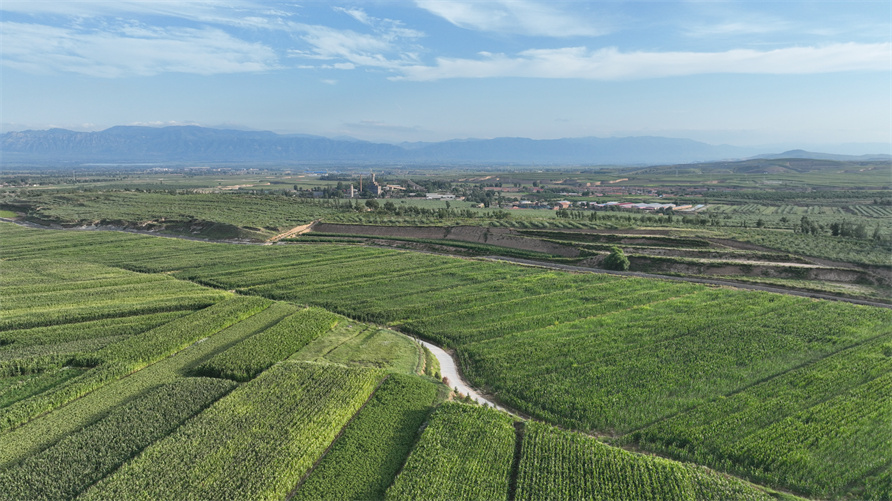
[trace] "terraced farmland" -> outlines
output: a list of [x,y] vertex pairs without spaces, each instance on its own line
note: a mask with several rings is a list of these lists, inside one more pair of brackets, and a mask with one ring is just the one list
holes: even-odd
[[[218,494],[282,497],[293,489],[386,375],[382,372],[281,361],[303,341],[251,368],[237,361],[248,352],[267,353],[268,339],[281,339],[274,327],[296,312],[271,300],[318,306],[357,319],[382,323],[454,348],[467,378],[503,403],[543,421],[601,436],[604,441],[692,462],[763,484],[817,497],[882,499],[890,491],[889,418],[892,412],[889,354],[892,341],[892,310],[648,279],[568,273],[499,263],[343,245],[238,246],[112,234],[48,232],[1,225],[2,266],[27,270],[32,263],[75,262],[119,290],[118,275],[158,277],[206,292],[214,304],[177,316],[175,310],[145,311],[135,298],[125,309],[130,327],[119,327],[120,340],[67,356],[87,372],[52,375],[66,363],[61,356],[32,371],[47,379],[34,382],[35,394],[0,410],[8,431],[0,433],[0,464],[13,465],[59,440],[17,439],[92,401],[88,397],[159,367],[211,342],[213,347],[177,366],[175,379],[202,365],[246,383],[174,432],[179,443],[195,437],[196,450],[214,451],[209,434],[231,433],[238,443],[255,444],[234,418],[235,409],[265,408],[276,398],[264,382],[282,377],[282,395],[307,391],[303,379],[329,384],[327,375],[305,376],[308,367],[331,368],[349,389],[333,391],[346,411],[318,396],[328,421],[314,428],[321,441],[308,446],[306,455],[255,445],[271,461],[257,466],[263,486],[226,469],[240,457],[257,458],[252,445],[226,447],[204,464],[163,438],[94,488],[94,497],[130,497],[146,488],[165,498],[172,493],[143,479],[168,474],[157,458],[170,453],[204,473],[177,473],[170,482],[199,498],[212,495],[190,475],[207,475]],[[508,460],[492,459],[464,485],[422,483],[413,479],[435,465],[450,479],[452,463],[439,463],[437,440],[449,438],[459,457],[474,457],[474,443],[433,426],[451,405],[437,411],[387,495],[394,497],[505,497],[536,492],[537,467],[527,473],[530,484],[510,484],[517,442],[512,420],[503,415],[482,427],[469,417],[455,422],[505,440]],[[80,342],[114,316],[112,309],[96,318],[78,317],[76,296],[71,296],[73,316],[50,316],[43,325],[27,304],[41,305],[42,293],[66,295],[78,281],[76,272],[61,266],[16,306],[0,317],[9,327],[0,334],[18,340],[0,348],[40,346],[41,339]],[[739,498],[759,497],[745,487],[725,485],[710,471],[669,462],[640,467],[663,472],[694,499],[715,488]],[[542,432],[542,450],[578,450],[579,457],[614,457],[629,464],[624,481],[652,493],[633,459],[594,441],[571,446],[578,439]],[[576,487],[582,468],[546,492],[600,492],[593,487]],[[281,427],[294,443],[305,443],[304,418]],[[94,421],[118,402],[84,415],[62,436]],[[69,318],[83,326],[83,334],[51,329]],[[381,478],[354,489],[383,489]],[[5,291],[22,285],[11,279],[1,284]],[[131,396],[157,385],[146,380]],[[154,314],[172,315],[158,326]],[[298,417],[310,411],[288,407]],[[398,462],[382,454],[382,465]],[[270,424],[286,418],[273,413]],[[313,473],[305,485],[318,485]],[[246,295],[234,299],[227,289]],[[13,388],[22,379],[0,385]],[[361,411],[353,423],[363,423]]]

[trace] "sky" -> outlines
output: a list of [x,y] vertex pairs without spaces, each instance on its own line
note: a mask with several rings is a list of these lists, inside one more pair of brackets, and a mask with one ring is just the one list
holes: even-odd
[[116,125],[191,125],[345,137],[384,142],[435,141],[462,138],[525,137],[540,139],[566,137],[667,136],[733,145],[892,143],[892,0],[863,1],[405,0],[326,1],[178,0],[2,0],[0,10],[0,130],[61,128],[98,131]]

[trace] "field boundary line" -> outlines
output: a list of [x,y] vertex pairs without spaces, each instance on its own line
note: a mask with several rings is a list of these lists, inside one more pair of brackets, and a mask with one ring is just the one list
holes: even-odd
[[519,468],[522,457],[522,449],[526,425],[525,426],[525,421],[514,421],[515,435],[515,448],[510,471],[507,501],[514,501],[516,497],[516,493],[519,473]]

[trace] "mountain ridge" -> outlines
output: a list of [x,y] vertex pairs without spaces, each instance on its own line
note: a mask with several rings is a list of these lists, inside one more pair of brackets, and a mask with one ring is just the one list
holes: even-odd
[[713,145],[689,139],[648,136],[535,139],[516,137],[504,137],[489,139],[459,139],[439,142],[392,144],[300,134],[283,135],[268,131],[221,129],[187,125],[160,127],[136,126],[116,126],[97,132],[78,132],[65,129],[29,130],[0,134],[0,151],[4,163],[150,162],[199,162],[222,163],[275,162],[294,164],[309,163],[442,164],[601,165],[650,165],[758,158],[784,158],[785,153],[793,158],[842,159],[853,160],[888,159],[889,155],[846,156],[792,150],[779,155],[767,154],[754,148],[725,145]]

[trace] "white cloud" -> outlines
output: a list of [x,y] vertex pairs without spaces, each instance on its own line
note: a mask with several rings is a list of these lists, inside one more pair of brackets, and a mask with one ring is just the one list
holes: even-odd
[[371,26],[373,24],[371,19],[366,12],[361,9],[355,8],[349,9],[341,7],[334,7],[333,10],[344,13],[352,17],[361,23]]
[[[359,66],[386,69],[419,63],[418,53],[424,49],[413,43],[425,33],[405,27],[399,20],[373,17],[360,8],[333,7],[334,11],[350,16],[362,24],[361,32],[293,21],[300,6],[281,4],[274,8],[249,0],[80,0],[67,2],[6,0],[0,6],[0,11],[31,17],[27,22],[17,19],[3,24],[3,65],[32,73],[72,72],[101,77],[114,77],[178,72],[208,74],[260,71],[279,68],[277,52],[295,58],[323,61],[319,64],[302,63],[299,67],[348,70]],[[291,35],[296,43],[292,48],[279,46],[275,49],[259,40],[270,40],[269,32],[277,32],[273,39],[281,40],[283,34]]]
[[604,80],[627,80],[716,73],[747,74],[807,74],[849,71],[892,71],[892,43],[869,44],[845,43],[817,47],[795,47],[764,51],[738,49],[720,52],[621,52],[615,48],[592,50],[582,47],[528,50],[511,57],[501,54],[484,54],[481,59],[438,58],[435,66],[414,65],[401,68],[402,76],[392,78],[419,81],[428,81],[451,78],[523,77],[530,78],[562,78]]
[[303,32],[300,38],[312,47],[310,51],[288,51],[292,56],[312,59],[331,60],[342,60],[334,66],[340,69],[349,69],[355,66],[362,66],[384,68],[397,68],[401,63],[397,60],[392,60],[384,54],[397,52],[396,48],[387,41],[373,35],[359,33],[349,30],[341,30],[319,25],[294,25],[295,29]]
[[697,25],[687,29],[686,34],[693,37],[733,36],[738,35],[762,35],[770,33],[775,33],[792,30],[793,26],[789,22],[779,21],[760,21],[756,22],[740,21],[730,21],[721,23]]
[[460,27],[474,30],[501,33],[554,37],[591,36],[603,35],[610,31],[607,27],[599,25],[593,21],[581,19],[578,13],[564,12],[555,7],[555,3],[538,2],[529,0],[415,0],[418,6]]
[[168,72],[190,73],[208,75],[212,74],[265,71],[278,67],[274,51],[267,46],[237,39],[220,30],[211,28],[170,28],[148,27],[132,23],[108,28],[103,31],[88,31],[26,23],[2,22],[0,28],[4,34],[2,65],[32,73],[45,74],[68,72],[100,77],[145,76]]
[[421,49],[410,42],[425,35],[421,32],[403,27],[401,22],[389,19],[381,19],[370,16],[360,9],[349,9],[334,7],[335,11],[345,13],[363,24],[371,27],[374,33],[362,33],[352,30],[338,29],[321,25],[313,25],[290,22],[288,26],[292,32],[300,33],[299,38],[310,46],[309,50],[293,49],[288,51],[289,56],[302,58],[324,60],[341,60],[337,63],[315,66],[319,68],[352,69],[359,66],[389,69],[395,69],[408,64],[418,64],[419,59],[417,53]]

